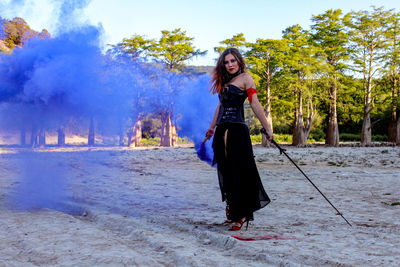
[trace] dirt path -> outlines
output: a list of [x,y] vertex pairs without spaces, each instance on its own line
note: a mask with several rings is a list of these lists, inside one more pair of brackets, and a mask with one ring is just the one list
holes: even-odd
[[[255,147],[256,160],[265,187],[273,202],[264,209],[255,213],[255,221],[251,222],[248,230],[233,233],[221,224],[224,220],[224,205],[221,201],[215,169],[199,161],[191,148],[145,150],[103,149],[84,150],[80,149],[38,151],[26,154],[17,149],[0,154],[0,165],[2,172],[0,179],[0,237],[0,266],[110,266],[224,266],[234,264],[250,266],[281,265],[293,266],[308,265],[352,266],[356,265],[395,266],[400,262],[400,250],[397,245],[400,232],[400,206],[396,204],[400,201],[400,149],[395,147],[363,148],[288,148],[288,152],[300,165],[309,176],[353,225],[349,228],[343,220],[289,162],[275,150]],[[29,180],[29,171],[23,171],[27,161],[38,167],[40,173],[49,173],[46,179],[64,179],[55,184],[63,189],[53,187],[50,196],[58,201],[56,205],[42,196],[48,192],[38,188],[42,206],[51,208],[38,210],[15,210],[10,203]],[[277,236],[295,238],[288,240],[239,241],[231,236],[235,234],[244,237]],[[38,199],[28,199],[31,204]]]

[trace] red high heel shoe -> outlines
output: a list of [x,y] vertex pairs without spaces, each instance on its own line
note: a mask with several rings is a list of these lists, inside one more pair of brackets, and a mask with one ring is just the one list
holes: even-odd
[[229,219],[230,213],[229,205],[227,203],[226,207],[226,211],[225,209],[226,214],[226,218],[227,218],[224,222],[224,224],[229,224],[233,223],[233,221]]
[[236,222],[235,223],[229,230],[232,231],[237,231],[241,230],[242,227],[245,222],[246,222],[246,231],[248,228],[249,221],[246,217]]

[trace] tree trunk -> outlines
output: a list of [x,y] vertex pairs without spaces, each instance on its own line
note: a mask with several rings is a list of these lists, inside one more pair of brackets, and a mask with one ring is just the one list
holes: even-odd
[[171,141],[172,147],[174,147],[178,145],[178,137],[177,130],[175,125],[171,125],[171,131],[172,135],[171,139],[172,137]]
[[37,146],[38,144],[38,132],[37,127],[36,125],[32,125],[31,136],[30,140],[30,144],[32,148]]
[[95,138],[94,123],[94,119],[92,116],[90,119],[89,131],[88,138],[88,146],[94,146],[95,144]]
[[123,131],[121,127],[120,129],[119,134],[119,146],[124,146],[124,136],[125,136]]
[[369,111],[367,114],[364,114],[363,125],[362,123],[361,140],[361,146],[366,146],[370,144],[372,139],[371,126],[370,115]]
[[329,146],[332,146],[337,147],[339,144],[339,134],[337,118],[337,91],[335,83],[333,82],[330,87],[329,92],[330,100],[329,105],[328,124],[327,128],[325,144]]
[[118,130],[119,139],[119,143],[118,141],[119,146],[124,146],[125,133],[123,125],[124,125],[123,119],[119,117],[118,120],[119,132]]
[[25,146],[26,144],[26,132],[25,128],[22,128],[20,134],[20,142],[21,146]]
[[58,132],[58,146],[61,147],[65,146],[65,131],[64,127],[60,127],[57,132]]
[[135,124],[130,130],[128,133],[128,147],[137,147],[141,146],[142,130],[142,123],[141,119],[138,118],[138,119]]
[[46,144],[46,140],[45,131],[42,127],[39,132],[39,147],[44,147]]
[[307,108],[307,122],[305,127],[303,121],[302,100],[302,94],[301,90],[298,94],[298,105],[297,116],[293,133],[293,140],[292,144],[296,146],[304,146],[307,144],[307,140],[310,132],[315,115],[314,107],[312,101],[311,97],[308,101]]
[[397,130],[396,141],[396,145],[400,145],[400,116],[398,116],[397,121]]
[[161,115],[162,128],[161,133],[161,146],[168,147],[170,147],[174,145],[173,142],[173,127],[171,123],[171,114],[168,112],[166,112],[162,114]]
[[372,48],[369,52],[368,65],[368,72],[364,71],[364,85],[365,90],[364,93],[364,115],[362,127],[361,132],[361,146],[366,146],[370,144],[371,142],[372,137],[371,124],[370,114],[372,109],[372,90],[373,86],[372,84],[373,68],[372,64],[374,60],[374,52]]
[[307,144],[307,139],[305,136],[303,123],[299,123],[295,128],[293,134],[293,139],[292,144],[296,146],[303,146]]
[[392,102],[391,119],[389,123],[388,132],[388,142],[396,143],[398,135],[397,130],[397,110],[398,106],[397,95],[397,85],[398,83],[396,78],[393,78],[392,91]]
[[124,136],[123,132],[120,132],[119,137],[119,146],[124,146]]
[[[271,78],[271,74],[269,64],[269,57],[267,57],[267,62],[266,67],[267,65],[266,74],[266,85],[267,83],[266,90],[266,99],[265,112],[266,118],[270,125],[271,127],[272,132],[273,130],[272,118],[271,107],[271,96],[270,88]],[[271,142],[268,141],[265,135],[262,135],[262,146],[265,147],[269,147],[271,146]]]
[[396,119],[394,118],[392,113],[392,117],[389,123],[388,132],[388,142],[396,143],[397,139],[397,125],[398,123]]
[[372,137],[371,128],[371,123],[370,114],[372,107],[371,108],[372,102],[372,76],[370,75],[369,74],[368,79],[367,86],[364,98],[364,115],[361,134],[361,146],[366,146],[370,144],[371,142]]
[[[266,112],[265,113],[267,120],[269,123],[271,127],[272,132],[273,131],[272,116],[270,110],[270,105],[267,105],[265,108]],[[267,140],[267,139],[265,135],[262,135],[262,146],[265,147],[269,147],[271,146],[271,142]]]
[[306,144],[307,142],[305,136],[303,120],[302,101],[302,93],[300,90],[297,95],[298,99],[296,96],[298,102],[297,111],[295,111],[295,123],[293,133],[293,139],[292,144],[296,146],[302,146]]

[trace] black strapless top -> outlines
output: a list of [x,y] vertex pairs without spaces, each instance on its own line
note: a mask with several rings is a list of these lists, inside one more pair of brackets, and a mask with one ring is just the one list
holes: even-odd
[[243,103],[247,97],[247,93],[236,86],[231,84],[227,85],[219,95],[220,107],[217,121],[217,125],[228,122],[235,123],[245,123],[244,116],[244,112]]

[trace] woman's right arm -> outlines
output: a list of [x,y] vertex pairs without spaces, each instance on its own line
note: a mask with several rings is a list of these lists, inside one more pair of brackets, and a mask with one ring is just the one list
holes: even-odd
[[216,110],[214,114],[214,116],[210,126],[206,133],[206,137],[209,139],[211,138],[214,133],[214,132],[216,125],[219,113],[220,105],[220,103],[218,103]]

